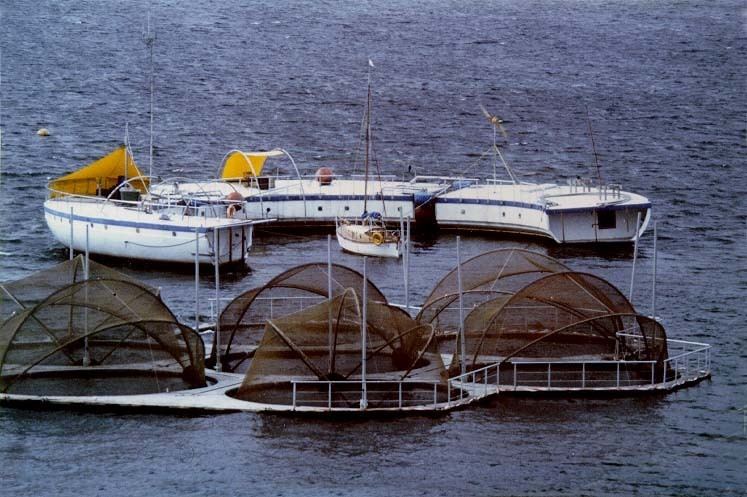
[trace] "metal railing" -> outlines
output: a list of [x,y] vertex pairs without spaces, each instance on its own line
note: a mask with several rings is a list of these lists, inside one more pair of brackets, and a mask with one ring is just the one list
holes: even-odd
[[378,408],[401,409],[411,407],[436,407],[440,405],[450,405],[449,392],[444,395],[439,393],[439,386],[444,384],[438,381],[408,380],[369,380],[365,382],[365,389],[362,381],[346,380],[339,381],[311,380],[303,380],[291,379],[292,392],[291,405],[294,410],[300,407],[307,407],[325,409],[355,409]]
[[[676,352],[662,362],[650,360],[536,360],[513,361],[505,363],[497,362],[449,379],[449,385],[459,386],[461,395],[467,394],[479,398],[489,395],[505,387],[509,388],[526,387],[549,389],[582,389],[591,388],[612,389],[661,386],[665,388],[680,383],[697,380],[709,376],[711,367],[710,344],[680,340],[667,339],[668,346]],[[623,334],[624,336],[639,337],[638,335]]]
[[[670,356],[664,361],[663,372],[663,382],[670,383],[682,381],[691,381],[709,375],[711,371],[711,356],[710,351],[712,347],[704,343],[667,339]],[[672,355],[672,348],[674,348],[674,355]]]
[[[293,312],[304,309],[309,306],[326,300],[325,296],[280,296],[278,297],[258,297],[253,300],[258,301],[269,301],[270,309],[269,319],[275,318],[275,302],[298,302],[298,306],[290,311],[288,306],[284,305],[280,308],[284,315]],[[217,318],[216,313],[216,298],[207,298],[209,309],[209,314],[210,320],[214,322]],[[234,300],[234,298],[226,297],[220,298],[221,310],[228,303]]]

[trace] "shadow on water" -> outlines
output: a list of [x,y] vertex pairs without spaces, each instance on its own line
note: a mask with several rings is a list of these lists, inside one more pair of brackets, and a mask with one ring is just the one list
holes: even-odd
[[[432,416],[415,415],[403,417],[351,417],[347,416],[319,417],[306,417],[278,416],[274,414],[260,413],[257,417],[256,431],[253,435],[277,447],[292,447],[326,455],[378,453],[384,454],[391,450],[391,440],[399,440],[399,444],[427,444],[431,431],[449,424],[450,415]],[[309,443],[298,443],[304,440]]]

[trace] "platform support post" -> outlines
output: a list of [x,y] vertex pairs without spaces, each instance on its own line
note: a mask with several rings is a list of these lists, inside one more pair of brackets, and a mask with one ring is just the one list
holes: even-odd
[[333,297],[332,278],[331,245],[332,247],[331,235],[327,235],[327,252],[328,294],[329,305],[328,306],[328,346],[329,350],[328,367],[328,372],[332,373],[334,365],[334,360],[333,356],[334,344],[332,317],[331,301]]
[[195,331],[199,332],[199,276],[200,278],[199,269],[199,229],[195,227],[195,256],[194,260],[195,268],[195,278],[194,282],[195,298]]
[[653,229],[653,234],[654,238],[653,243],[653,264],[652,287],[652,319],[656,320],[656,287],[657,265],[657,224],[654,220]]
[[629,296],[629,300],[632,304],[633,298],[634,282],[637,257],[639,236],[641,219],[641,213],[639,212],[637,213],[636,228],[634,243],[634,247],[633,262],[632,266],[630,287]]
[[82,364],[85,368],[90,365],[90,360],[88,342],[88,281],[90,276],[89,267],[90,257],[89,248],[89,226],[86,222],[85,239],[85,250],[84,273],[84,279],[86,280],[85,293],[85,299],[86,305],[84,309],[84,351],[82,360]]
[[367,397],[366,374],[366,358],[367,352],[366,337],[367,315],[367,257],[364,255],[363,262],[363,279],[362,302],[361,337],[362,348],[361,355],[362,353],[361,373],[361,392],[360,409],[367,409]]
[[217,227],[213,229],[213,247],[215,259],[214,260],[215,282],[215,318],[216,316],[215,324],[214,347],[216,351],[216,371],[222,371],[221,355],[220,344],[221,346],[220,333],[220,290],[219,267],[219,240],[218,231]]
[[460,354],[460,372],[463,377],[466,372],[466,342],[464,330],[463,299],[462,274],[461,267],[460,236],[456,236],[457,265],[458,291],[459,300],[458,298],[459,312],[459,324]]

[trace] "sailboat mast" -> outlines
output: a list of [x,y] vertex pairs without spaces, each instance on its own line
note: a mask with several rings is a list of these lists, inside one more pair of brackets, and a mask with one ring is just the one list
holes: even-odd
[[149,4],[148,18],[147,33],[145,39],[146,46],[149,48],[150,76],[150,107],[149,112],[150,116],[150,125],[149,164],[149,171],[148,176],[152,178],[153,160],[153,149],[154,107],[154,62],[153,51],[155,39],[155,34],[151,34],[151,17],[150,6]]
[[367,92],[366,114],[365,145],[364,174],[364,213],[367,213],[367,190],[369,171],[370,134],[371,130],[371,68],[373,65],[369,59],[368,85]]

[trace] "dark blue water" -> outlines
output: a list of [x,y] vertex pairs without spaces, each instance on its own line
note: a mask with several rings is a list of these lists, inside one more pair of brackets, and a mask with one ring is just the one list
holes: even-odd
[[[199,417],[90,414],[0,409],[0,495],[486,495],[539,494],[741,495],[747,486],[744,466],[747,436],[742,408],[747,404],[744,300],[747,293],[746,61],[745,4],[737,0],[708,2],[516,1],[450,2],[446,1],[288,2],[154,0],[156,81],[155,173],[209,177],[229,149],[287,148],[309,173],[323,164],[350,173],[358,139],[369,57],[376,66],[373,73],[376,151],[384,173],[402,173],[410,166],[425,174],[489,173],[489,163],[473,167],[475,156],[489,148],[493,133],[480,115],[478,101],[505,118],[511,141],[504,153],[522,179],[551,182],[594,173],[585,106],[589,108],[603,177],[651,198],[660,227],[657,313],[663,317],[670,336],[713,343],[714,378],[698,386],[658,398],[602,400],[505,399],[444,417],[362,422],[314,421],[245,414]],[[147,1],[4,1],[0,7],[2,170],[0,189],[0,280],[11,280],[65,259],[66,254],[47,232],[42,213],[45,180],[105,154],[122,141],[127,122],[137,161],[147,167],[148,129],[148,56],[143,41]],[[274,236],[266,233],[257,240],[249,274],[226,278],[223,293],[230,297],[293,265],[326,257],[325,236]],[[632,251],[561,248],[539,242],[464,236],[464,257],[500,246],[520,246],[546,252],[574,268],[596,272],[628,292]],[[417,242],[412,263],[412,300],[418,303],[455,260],[453,234]],[[161,288],[165,299],[183,319],[191,319],[192,276],[132,266],[121,269]],[[652,236],[642,239],[634,301],[641,312],[651,312]],[[395,261],[372,261],[371,277],[395,302],[403,299],[401,274]],[[359,267],[360,259],[335,252],[335,261]],[[43,140],[34,134],[40,126],[52,134]]]

